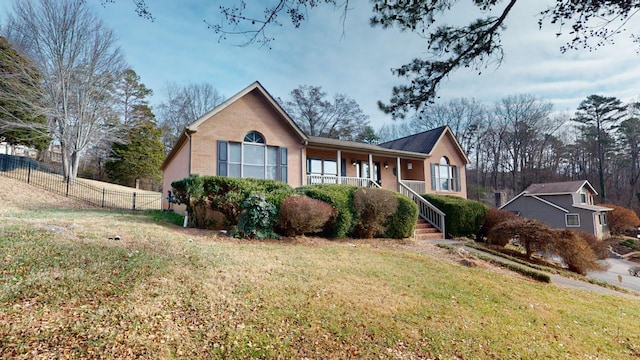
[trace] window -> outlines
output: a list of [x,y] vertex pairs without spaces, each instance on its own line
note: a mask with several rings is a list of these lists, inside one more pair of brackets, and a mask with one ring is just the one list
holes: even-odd
[[581,200],[580,200],[582,204],[588,203],[587,202],[587,195],[583,193],[581,193],[580,196]]
[[[310,178],[311,183],[321,183],[325,182],[330,183],[335,183],[338,175],[338,167],[337,160],[335,159],[307,158],[307,174],[312,176]],[[346,160],[342,158],[340,172],[342,176],[346,176]]]
[[580,225],[580,223],[579,214],[565,214],[566,226],[569,227],[579,227]]
[[244,136],[242,143],[238,142],[218,141],[218,175],[239,178],[248,178],[269,179],[287,181],[287,149],[283,147],[267,146],[264,137],[259,133],[255,131],[251,131]]
[[599,225],[607,225],[607,214],[605,213],[601,213],[598,215]]
[[447,157],[441,157],[439,164],[431,163],[431,186],[432,190],[443,191],[461,191],[460,174],[460,168],[456,166],[451,165]]

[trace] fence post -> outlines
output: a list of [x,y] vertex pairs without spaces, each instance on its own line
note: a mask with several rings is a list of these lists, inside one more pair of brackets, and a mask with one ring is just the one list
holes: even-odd
[[103,188],[102,193],[102,198],[101,207],[103,208],[105,207],[104,203],[105,205],[105,188]]
[[70,180],[70,176],[67,176],[66,181],[66,197],[70,196],[69,195],[69,190]]
[[31,168],[31,161],[29,161],[28,164],[28,169],[27,184],[31,183],[30,182]]
[[133,192],[133,205],[132,209],[135,210],[136,210],[136,192]]

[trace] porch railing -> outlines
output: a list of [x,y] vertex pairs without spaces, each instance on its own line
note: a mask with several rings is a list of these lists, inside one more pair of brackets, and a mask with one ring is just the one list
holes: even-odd
[[443,237],[446,236],[445,227],[445,214],[420,195],[409,186],[405,184],[404,180],[399,183],[399,192],[404,195],[410,198],[417,203],[419,210],[419,215],[443,234]]
[[352,185],[360,187],[380,187],[377,183],[368,178],[350,177],[343,177],[323,175],[307,175],[307,184],[345,184]]
[[427,192],[426,191],[425,181],[406,180],[402,180],[402,183],[411,189],[415,192],[419,194],[423,194]]

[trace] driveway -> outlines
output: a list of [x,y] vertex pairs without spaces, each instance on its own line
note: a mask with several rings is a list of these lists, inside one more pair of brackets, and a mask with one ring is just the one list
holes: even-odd
[[[588,276],[593,279],[601,280],[611,284],[639,292],[640,292],[640,277],[634,277],[629,274],[628,269],[633,266],[639,266],[639,264],[626,260],[614,258],[609,258],[605,260],[610,266],[608,270],[603,272],[592,272],[588,273]],[[622,282],[619,282],[618,275],[622,277]]]

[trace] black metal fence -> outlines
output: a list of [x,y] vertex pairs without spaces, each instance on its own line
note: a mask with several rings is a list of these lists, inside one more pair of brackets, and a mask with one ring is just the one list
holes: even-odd
[[0,175],[26,182],[28,184],[42,188],[46,190],[88,203],[92,205],[104,208],[134,210],[162,210],[162,193],[147,191],[119,191],[93,185],[87,179],[73,179],[65,178],[60,167],[36,161],[29,158],[0,154]]

